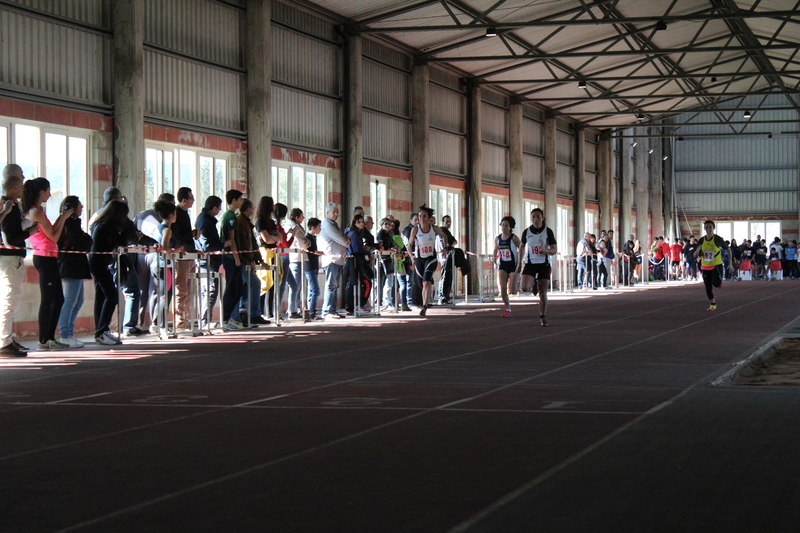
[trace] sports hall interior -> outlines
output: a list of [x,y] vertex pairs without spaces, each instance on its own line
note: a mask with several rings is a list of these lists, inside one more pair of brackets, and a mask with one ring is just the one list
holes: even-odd
[[[160,194],[191,186],[198,201],[236,189],[255,202],[263,195],[322,219],[329,201],[341,205],[341,227],[358,205],[377,221],[391,214],[405,226],[423,203],[452,219],[452,233],[471,255],[475,274],[457,280],[454,307],[433,308],[426,317],[400,313],[164,339],[152,336],[108,345],[0,361],[0,532],[187,531],[507,532],[666,531],[790,531],[799,522],[798,390],[796,386],[736,386],[724,377],[741,362],[800,331],[797,281],[724,281],[711,314],[701,282],[653,282],[580,292],[569,282],[576,246],[585,233],[615,230],[617,249],[631,236],[648,248],[655,238],[699,237],[708,218],[723,239],[800,239],[800,58],[800,5],[790,0],[253,0],[0,0],[0,166],[12,163],[51,182],[53,210],[67,194],[82,198],[87,215],[99,209],[106,187],[119,187],[133,214],[149,208]],[[478,263],[491,254],[502,216],[514,216],[518,236],[538,207],[558,240],[546,328],[540,326],[537,297],[513,295],[514,318],[505,320],[491,279],[480,280]],[[36,336],[39,286],[30,256],[13,332],[21,342]],[[89,280],[75,331],[91,332],[93,287]]]

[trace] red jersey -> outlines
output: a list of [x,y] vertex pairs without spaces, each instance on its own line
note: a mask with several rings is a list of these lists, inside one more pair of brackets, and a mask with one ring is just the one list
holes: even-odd
[[683,247],[676,243],[670,246],[670,258],[672,262],[680,262],[681,258]]
[[670,255],[670,246],[667,242],[662,242],[659,246],[661,249],[662,253],[664,257],[669,257]]

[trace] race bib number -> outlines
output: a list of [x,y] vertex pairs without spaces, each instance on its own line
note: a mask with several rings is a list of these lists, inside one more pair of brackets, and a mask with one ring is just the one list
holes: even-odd
[[431,246],[420,246],[420,253],[426,255],[433,253],[433,247]]
[[539,255],[544,253],[543,250],[545,250],[541,247],[539,246],[535,246],[531,247],[531,254],[535,255]]
[[714,259],[714,252],[712,251],[704,251],[703,254],[703,260],[707,262],[712,262]]
[[499,253],[500,260],[503,261],[510,261],[512,260],[512,256],[511,251],[510,249],[501,249]]

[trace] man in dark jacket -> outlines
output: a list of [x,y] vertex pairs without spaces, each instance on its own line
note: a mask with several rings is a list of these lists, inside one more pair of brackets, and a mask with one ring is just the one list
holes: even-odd
[[[182,247],[185,253],[196,253],[191,220],[188,212],[194,204],[195,199],[191,189],[187,187],[183,187],[177,190],[178,205],[176,211],[176,220],[172,227],[172,231],[176,242],[176,247]],[[194,269],[194,259],[176,261],[176,302],[175,315],[176,329],[189,329],[191,299],[190,276]]]
[[[217,217],[221,211],[222,199],[216,196],[211,196],[206,199],[204,207],[196,220],[195,226],[198,236],[199,251],[203,253],[219,252],[223,250],[223,245],[217,225]],[[212,313],[218,297],[219,279],[215,278],[203,279],[200,284],[202,308],[202,315],[205,325],[212,321]],[[201,274],[218,273],[222,262],[221,255],[208,255],[199,262]]]
[[[441,242],[442,252],[442,271],[439,286],[439,303],[447,305],[453,303],[451,299],[451,291],[453,279],[453,261],[454,257],[452,253],[453,247],[457,244],[457,240],[452,234],[449,229],[452,225],[452,218],[448,215],[442,216],[442,224],[440,228],[447,237],[449,242]],[[440,236],[437,240],[441,240]]]

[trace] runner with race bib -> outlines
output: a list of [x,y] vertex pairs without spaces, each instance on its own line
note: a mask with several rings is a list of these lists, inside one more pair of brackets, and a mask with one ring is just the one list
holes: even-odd
[[512,316],[509,300],[509,293],[513,293],[516,286],[516,270],[520,239],[511,232],[516,224],[514,218],[510,216],[506,216],[502,218],[500,225],[502,233],[495,238],[495,245],[494,254],[497,264],[497,280],[502,299],[506,307],[505,311],[501,315],[501,317],[507,318]]
[[447,236],[435,225],[430,222],[435,211],[424,204],[419,208],[419,223],[411,231],[407,248],[410,254],[414,259],[414,273],[421,278],[423,283],[421,316],[425,316],[432,293],[432,285],[438,262],[435,247],[436,235],[441,236],[444,242],[448,242]]
[[522,234],[518,263],[516,271],[522,273],[522,291],[532,290],[534,295],[539,295],[540,320],[543,327],[549,325],[546,318],[547,300],[547,291],[549,287],[551,272],[549,256],[557,254],[557,244],[553,231],[545,225],[544,213],[540,208],[536,208],[531,211],[531,224]]
[[707,296],[709,298],[710,304],[707,311],[712,312],[716,310],[716,303],[713,291],[713,287],[720,288],[722,284],[723,272],[723,267],[722,250],[727,250],[728,247],[723,238],[714,233],[715,223],[710,220],[706,220],[703,225],[705,234],[700,240],[700,244],[694,252],[695,257],[701,257],[701,270]]

